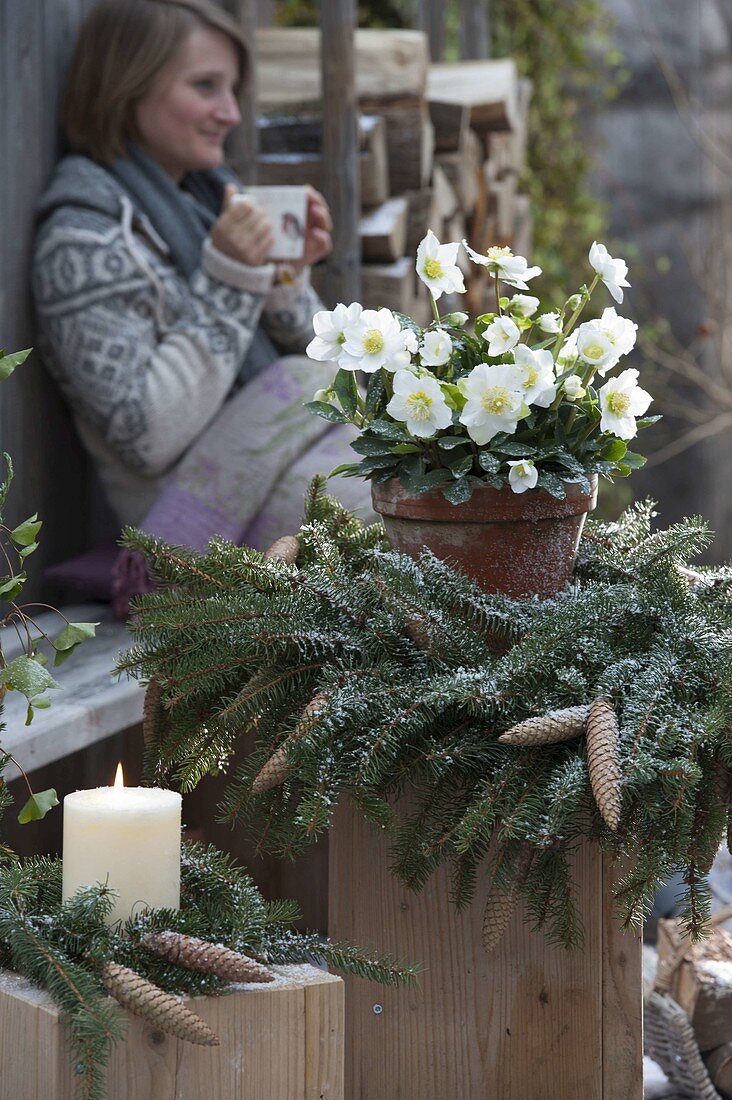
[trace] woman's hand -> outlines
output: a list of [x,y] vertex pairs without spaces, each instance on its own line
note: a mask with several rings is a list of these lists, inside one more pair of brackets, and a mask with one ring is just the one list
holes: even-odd
[[307,185],[307,220],[304,255],[302,260],[298,266],[313,265],[326,256],[332,251],[332,240],[331,235],[332,221],[326,201],[322,195],[312,187]]
[[274,243],[271,222],[266,212],[246,196],[241,194],[233,184],[226,184],[222,211],[210,231],[210,237],[213,245],[221,252],[233,259],[249,266],[259,266],[265,263]]

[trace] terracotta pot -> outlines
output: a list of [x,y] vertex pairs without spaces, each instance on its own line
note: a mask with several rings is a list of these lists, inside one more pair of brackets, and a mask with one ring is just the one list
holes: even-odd
[[574,483],[566,483],[567,497],[561,501],[539,488],[515,495],[508,487],[498,490],[488,486],[476,489],[468,503],[453,505],[437,489],[418,496],[410,495],[396,478],[372,487],[373,508],[381,515],[388,535],[395,549],[417,558],[425,546],[441,559],[452,561],[487,591],[517,597],[536,595],[545,598],[561,590],[571,575],[586,514],[596,506],[598,480],[594,476],[590,495]]

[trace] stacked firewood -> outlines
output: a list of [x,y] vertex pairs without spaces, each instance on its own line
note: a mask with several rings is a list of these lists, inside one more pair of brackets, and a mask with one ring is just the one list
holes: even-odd
[[[527,256],[531,250],[531,216],[527,197],[519,193],[519,180],[525,163],[527,120],[532,82],[519,79],[512,59],[430,64],[426,37],[419,31],[359,30],[356,35],[356,92],[359,109],[359,167],[361,198],[362,304],[372,308],[384,305],[408,314],[425,325],[430,319],[428,299],[416,282],[414,259],[417,245],[430,227],[442,242],[466,240],[479,252],[499,243]],[[323,187],[320,31],[308,28],[266,28],[257,34],[257,75],[260,153],[257,177],[258,184],[310,184]],[[485,274],[463,255],[468,291],[467,308],[478,313],[485,306]],[[316,269],[313,280],[318,286],[322,274]]]
[[658,946],[659,958],[655,989],[671,997],[688,1017],[702,1060],[717,1092],[723,1097],[732,1098],[732,934],[721,927],[713,927],[708,938],[690,946],[681,933],[676,920],[661,920],[658,927]]

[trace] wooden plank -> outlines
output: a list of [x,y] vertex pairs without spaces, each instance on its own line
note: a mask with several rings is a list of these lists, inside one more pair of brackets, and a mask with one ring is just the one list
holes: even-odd
[[640,929],[623,930],[614,902],[614,888],[623,875],[606,854],[602,856],[603,891],[602,932],[602,1002],[603,1024],[602,1063],[602,1100],[643,1100],[642,933]]
[[[242,119],[240,125],[235,128],[227,142],[227,153],[230,160],[236,167],[238,174],[245,183],[253,185],[257,182],[258,133],[257,122],[257,58],[255,50],[249,50],[249,74],[240,104]],[[257,0],[226,0],[226,6],[242,30],[248,42],[254,42],[257,24]]]
[[321,11],[321,49],[323,104],[323,188],[333,220],[333,251],[325,260],[324,302],[332,307],[345,296],[350,301],[360,299],[360,244],[358,234],[358,221],[361,201],[360,196],[358,160],[358,128],[355,96],[354,55],[354,36],[357,23],[355,0],[331,0]]
[[508,59],[483,61],[472,61],[436,64],[431,67],[428,76],[427,97],[430,102],[463,105],[470,108],[470,125],[480,132],[515,128],[518,109],[518,77],[515,61]]
[[[36,202],[52,170],[58,151],[57,110],[59,91],[83,9],[77,0],[38,0],[31,4],[0,4],[0,147],[6,152],[0,163],[0,269],[4,274],[0,290],[0,344],[9,351],[32,346],[35,338],[29,291],[29,269]],[[3,446],[15,459],[16,477],[8,502],[6,521],[12,525],[37,510],[45,523],[40,549],[30,562],[30,581],[23,594],[28,600],[46,595],[41,576],[43,566],[82,549],[89,536],[87,495],[90,483],[89,464],[78,441],[62,399],[34,354],[0,390],[0,434]],[[58,455],[64,456],[64,478],[74,492],[58,492]]]
[[[161,1033],[137,1017],[128,1016],[127,1038],[113,1050],[107,1077],[107,1100],[175,1100],[185,1097],[211,1096],[226,1100],[343,1100],[342,1058],[343,984],[340,979],[308,965],[275,967],[276,981],[266,985],[241,985],[222,997],[193,997],[187,1001],[192,1010],[206,1020],[222,1040],[217,1048],[197,1047]],[[0,972],[0,1064],[3,1068],[2,1096],[73,1100],[76,1083],[73,1058],[67,1046],[64,1023],[51,999],[16,975]]]
[[431,60],[440,61],[444,56],[446,40],[445,16],[446,14],[444,0],[419,0],[419,14],[420,28],[426,33],[429,43]]
[[399,196],[368,210],[362,215],[359,226],[362,259],[366,261],[381,262],[391,262],[404,255],[407,238],[409,202],[405,196]]
[[[603,1100],[603,1044],[614,1024],[611,1013],[603,1014],[603,912],[606,907],[600,851],[588,843],[577,852],[572,869],[585,935],[584,950],[569,953],[549,946],[541,934],[531,932],[518,911],[499,949],[487,956],[481,945],[482,894],[460,915],[448,902],[449,880],[442,870],[416,895],[400,886],[389,873],[388,844],[346,803],[338,808],[331,836],[329,931],[334,937],[379,944],[381,949],[424,964],[420,989],[376,991],[365,982],[347,979],[348,1012],[346,1028],[346,1095],[364,1100],[404,1097],[439,1100],[449,1096],[509,1100]],[[641,1093],[629,1092],[626,1100],[639,1100]]]
[[[319,54],[320,48],[320,31],[315,28],[262,28],[256,34],[256,47],[258,58],[258,84],[260,109],[266,111],[310,103],[320,103],[323,99]],[[429,57],[427,37],[420,31],[402,30],[358,29],[355,38],[355,87],[358,98],[388,99],[409,96],[423,96],[426,85]],[[321,15],[321,27],[326,17],[328,5],[324,5]]]

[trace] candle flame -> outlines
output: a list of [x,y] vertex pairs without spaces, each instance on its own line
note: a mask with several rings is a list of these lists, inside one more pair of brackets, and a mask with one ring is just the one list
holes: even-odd
[[115,778],[113,785],[115,789],[124,788],[124,776],[122,764],[120,761],[117,766]]

